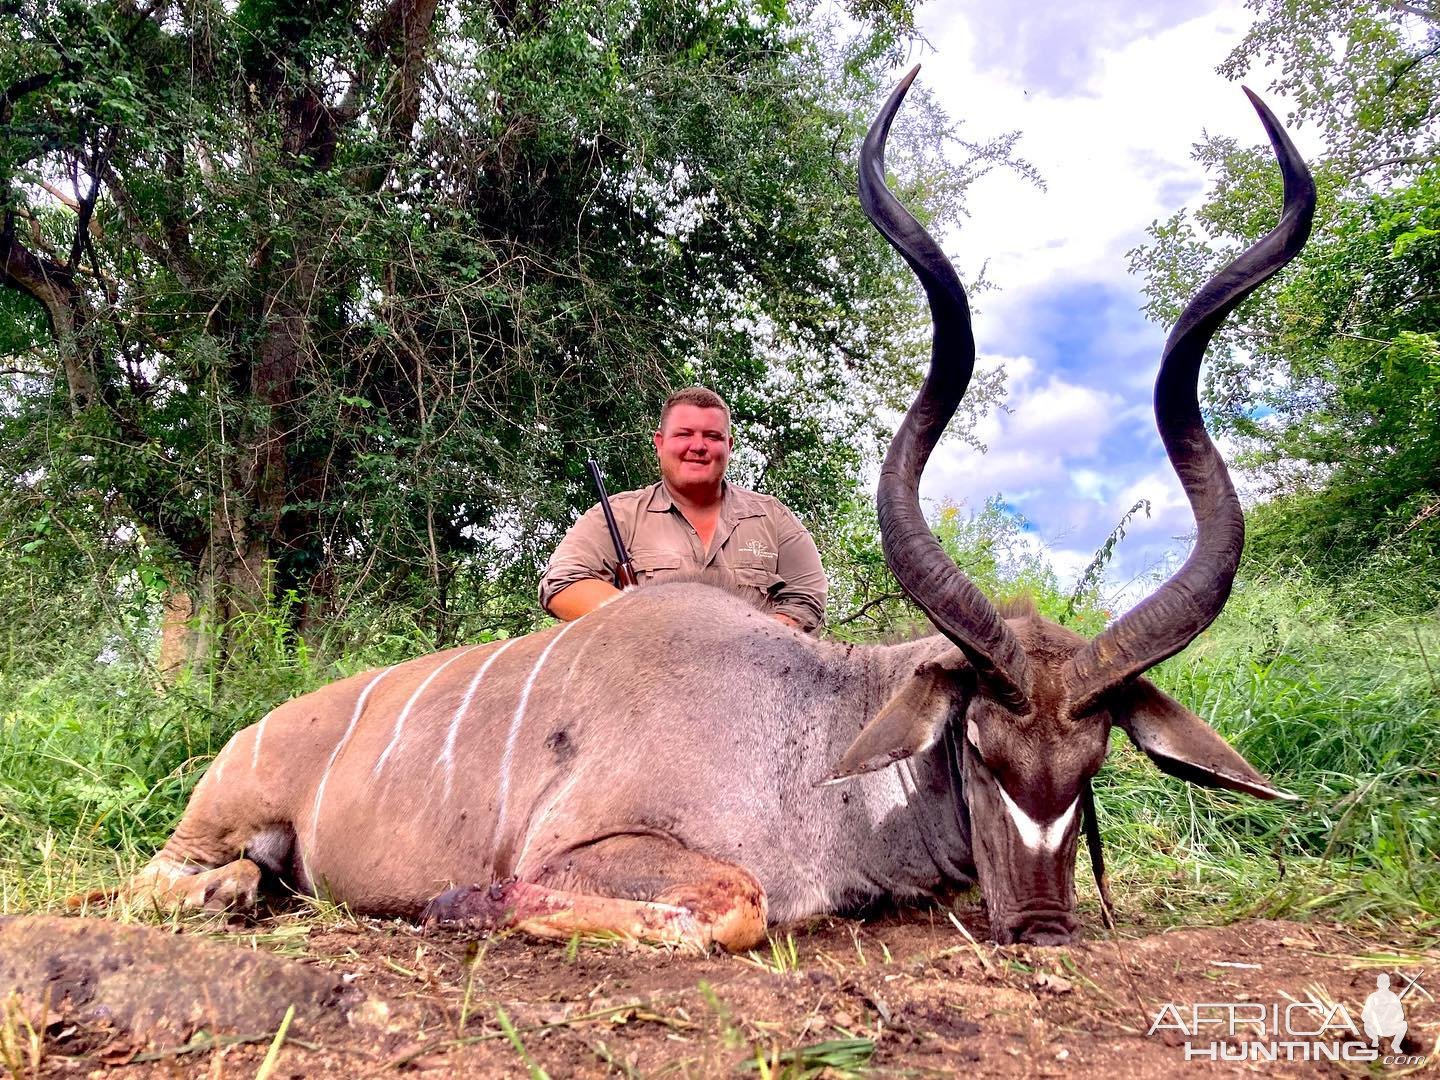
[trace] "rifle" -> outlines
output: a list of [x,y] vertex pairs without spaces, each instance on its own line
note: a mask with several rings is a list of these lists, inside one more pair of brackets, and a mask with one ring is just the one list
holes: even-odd
[[593,458],[588,458],[586,465],[599,496],[599,501],[617,558],[617,565],[613,582],[621,589],[635,586],[639,584],[633,564],[621,538],[609,501],[602,474],[598,465]]

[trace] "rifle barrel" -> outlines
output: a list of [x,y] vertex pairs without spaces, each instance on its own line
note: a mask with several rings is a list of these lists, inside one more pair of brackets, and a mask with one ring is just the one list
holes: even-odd
[[599,497],[599,502],[617,559],[615,578],[615,584],[622,589],[638,585],[638,580],[632,562],[623,542],[611,508],[602,473],[597,462],[592,458],[588,458],[586,465]]

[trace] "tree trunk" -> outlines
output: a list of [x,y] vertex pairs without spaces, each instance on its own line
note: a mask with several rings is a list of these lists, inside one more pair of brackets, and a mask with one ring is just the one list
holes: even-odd
[[165,686],[173,685],[182,673],[193,665],[200,657],[203,638],[198,624],[194,620],[196,609],[194,598],[187,588],[173,587],[164,595],[159,655],[156,667]]

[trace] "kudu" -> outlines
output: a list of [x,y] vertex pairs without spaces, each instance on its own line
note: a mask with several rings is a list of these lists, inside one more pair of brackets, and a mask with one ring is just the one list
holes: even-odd
[[1223,608],[1242,548],[1242,513],[1224,465],[1202,424],[1196,389],[1203,349],[1227,313],[1302,247],[1315,200],[1311,178],[1276,119],[1252,96],[1284,172],[1285,202],[1280,226],[1205,285],[1183,314],[1165,349],[1154,398],[1161,437],[1193,508],[1198,534],[1193,555],[1160,589],[1091,641],[1025,610],[1003,616],[945,555],[928,527],[916,493],[922,468],[966,390],[975,358],[966,297],[949,260],[884,185],[883,145],[914,70],[891,94],[862,146],[859,195],[866,213],[924,283],[934,322],[931,367],[887,454],[878,488],[879,518],[888,565],[940,634],[905,644],[866,647],[808,638],[711,585],[673,581],[632,590],[581,619],[524,637],[459,648],[349,678],[284,704],[232,739],[200,782],[173,837],[127,888],[169,903],[215,906],[252,901],[263,871],[361,910],[568,937],[577,931],[610,931],[653,942],[745,949],[764,939],[767,923],[856,908],[880,897],[917,898],[981,884],[995,940],[1061,944],[1076,932],[1074,867],[1083,806],[1116,724],[1166,773],[1264,798],[1283,796],[1200,719],[1139,675],[1185,647]]

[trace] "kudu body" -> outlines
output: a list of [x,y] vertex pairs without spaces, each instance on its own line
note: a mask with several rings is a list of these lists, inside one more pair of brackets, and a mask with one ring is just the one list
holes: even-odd
[[996,940],[1060,943],[1075,933],[1074,863],[1085,799],[1116,724],[1166,772],[1268,798],[1280,795],[1197,716],[1138,676],[1181,649],[1221,611],[1243,544],[1239,503],[1200,419],[1195,390],[1201,353],[1225,314],[1298,251],[1308,231],[1314,187],[1283,131],[1257,100],[1286,178],[1282,225],[1205,286],[1168,341],[1156,390],[1157,423],[1198,520],[1196,552],[1168,583],[1091,642],[1024,609],[1002,617],[944,555],[926,525],[916,491],[925,461],[962,397],[975,360],[964,293],[944,254],[884,187],[883,142],[914,71],[887,101],[862,150],[861,200],[869,216],[919,275],[936,323],[931,368],[884,464],[877,501],[888,564],[941,633],[909,644],[863,647],[809,639],[707,584],[667,583],[630,591],[581,619],[521,638],[452,650],[350,678],[285,704],[229,742],[200,783],[174,836],[128,888],[169,902],[213,906],[253,900],[263,868],[303,890],[324,893],[359,910],[519,928],[551,937],[604,929],[652,941],[743,949],[763,939],[766,925],[891,897],[923,897],[980,883]]

